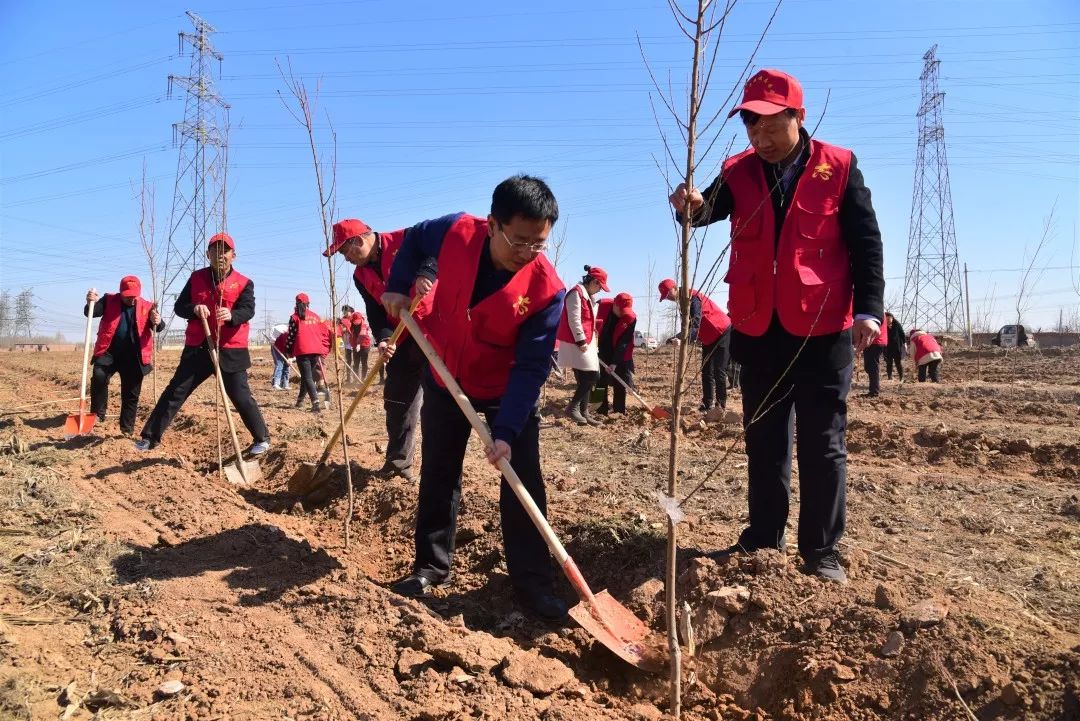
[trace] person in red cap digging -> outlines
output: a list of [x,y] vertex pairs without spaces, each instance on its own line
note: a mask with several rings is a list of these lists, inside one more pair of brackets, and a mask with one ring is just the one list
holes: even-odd
[[557,334],[559,365],[573,370],[577,385],[572,397],[565,410],[565,415],[579,425],[600,425],[601,421],[592,417],[589,411],[590,395],[599,377],[599,364],[598,347],[599,335],[596,321],[599,301],[594,297],[602,290],[609,293],[607,273],[601,268],[585,265],[583,279],[566,293],[566,299]]
[[[633,376],[634,365],[633,359],[636,324],[636,314],[632,307],[633,303],[632,296],[624,292],[616,295],[609,305],[610,310],[606,313],[601,312],[597,317],[604,316],[600,324],[598,347],[599,358],[605,364],[614,368],[615,374],[629,386],[634,389]],[[616,380],[606,380],[608,373],[602,368],[598,385],[604,389],[604,398],[597,412],[606,416],[610,410],[623,415],[626,411],[626,389]],[[609,408],[607,396],[607,386],[613,384],[613,405]]]
[[[249,322],[256,312],[253,282],[232,268],[236,255],[234,240],[227,233],[219,233],[210,238],[206,255],[211,265],[194,272],[177,297],[174,306],[175,315],[187,320],[185,346],[175,372],[141,431],[141,438],[135,445],[138,450],[146,451],[156,447],[177,412],[196,387],[215,374],[207,343],[214,343],[217,347],[226,393],[253,438],[253,444],[245,451],[249,455],[261,455],[270,449],[269,433],[261,412],[250,391],[247,370],[251,365],[248,343]],[[203,318],[208,320],[212,338],[206,338],[202,323]]]
[[[542,513],[546,510],[546,494],[540,460],[538,399],[549,372],[565,290],[554,269],[543,253],[559,210],[551,189],[539,178],[521,175],[502,181],[493,192],[490,213],[486,218],[461,213],[423,222],[410,228],[395,262],[383,302],[393,317],[407,310],[409,289],[427,277],[427,259],[436,258],[439,281],[425,333],[479,414],[488,420],[494,445],[486,450],[489,463],[507,459]],[[441,381],[430,372],[426,375],[422,418],[422,464],[415,533],[415,558],[411,574],[392,585],[392,591],[408,597],[421,597],[450,580],[465,453],[473,428]],[[565,616],[568,606],[554,591],[551,559],[543,539],[508,484],[502,480],[499,503],[507,571],[517,601],[526,610],[547,620]]]
[[101,422],[106,418],[109,382],[113,374],[119,373],[121,380],[121,406],[119,426],[122,433],[132,435],[144,376],[152,370],[154,334],[162,331],[165,327],[155,304],[141,297],[141,281],[135,276],[125,276],[121,280],[118,294],[108,293],[101,297],[92,289],[87,294],[84,316],[92,312],[92,316],[101,318],[93,353],[94,362],[91,383],[91,410]]
[[807,572],[829,581],[846,582],[837,547],[845,528],[846,458],[845,431],[854,355],[876,339],[883,316],[882,240],[869,193],[852,152],[811,138],[804,128],[803,89],[793,76],[769,68],[756,73],[745,85],[742,101],[728,116],[739,114],[752,148],[725,160],[720,176],[702,193],[681,183],[668,198],[680,216],[688,212],[695,227],[731,218],[728,311],[733,324],[731,352],[741,366],[744,426],[748,463],[749,524],[729,553],[784,547],[789,506],[792,447],[796,428],[800,486],[798,545]]
[[[354,311],[347,317],[348,337],[352,351],[350,361],[354,371],[360,379],[365,379],[368,373],[370,347],[372,343],[371,332],[364,316],[358,311]],[[380,378],[384,379],[384,369],[380,366]]]
[[300,408],[306,395],[310,398],[312,413],[322,412],[322,405],[318,396],[316,377],[320,360],[330,352],[332,330],[323,322],[319,316],[309,309],[310,299],[306,293],[300,293],[295,297],[295,313],[290,317],[285,346],[286,354],[294,356],[301,376],[296,406]]
[[[388,438],[384,464],[378,474],[384,476],[399,476],[409,480],[414,480],[415,433],[423,397],[422,382],[426,361],[420,348],[404,334],[397,346],[390,346],[388,341],[399,321],[387,314],[380,301],[385,290],[393,262],[405,238],[406,230],[375,232],[365,222],[355,219],[345,219],[334,224],[332,245],[323,254],[328,255],[339,252],[355,266],[354,283],[364,300],[368,320],[386,367],[383,404]],[[422,277],[418,284],[426,292],[433,289],[436,266],[435,258],[426,258],[422,264]],[[431,307],[434,295],[428,294],[413,313],[422,328]]]
[[[726,408],[727,390],[727,368],[729,360],[731,320],[727,314],[708,297],[696,290],[690,289],[689,343],[699,342],[701,346],[701,368],[702,400],[699,411],[707,412],[715,407]],[[664,279],[658,286],[660,303],[666,300],[678,301],[678,289],[673,279]]]

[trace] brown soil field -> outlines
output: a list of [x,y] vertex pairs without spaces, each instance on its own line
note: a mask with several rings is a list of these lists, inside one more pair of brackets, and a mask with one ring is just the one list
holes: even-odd
[[[275,443],[261,462],[264,478],[253,488],[232,487],[217,472],[225,425],[216,414],[214,383],[206,383],[191,397],[158,449],[139,455],[110,418],[87,437],[63,440],[61,427],[72,402],[0,415],[0,719],[543,719],[549,721],[667,718],[667,679],[628,667],[572,623],[541,624],[513,606],[501,547],[497,479],[474,437],[468,452],[453,584],[423,603],[397,598],[386,587],[410,568],[415,483],[374,478],[383,439],[381,392],[365,400],[349,428],[356,504],[349,547],[342,536],[348,501],[339,451],[332,482],[318,497],[290,498],[285,482],[301,462],[316,459],[338,416],[293,410],[294,394],[271,390],[269,355],[260,352],[251,380]],[[678,588],[694,629],[694,650],[684,649],[684,719],[913,719],[1080,719],[1080,351],[950,351],[940,385],[885,381],[880,398],[863,398],[865,376],[857,382],[849,404],[848,530],[842,551],[852,582],[834,586],[801,574],[797,556],[766,552],[717,564],[702,555],[732,543],[746,519],[746,469],[738,424],[708,421],[691,411],[682,427],[682,487],[688,490],[725,459],[704,490],[686,505]],[[553,379],[545,391],[542,453],[553,525],[595,590],[604,588],[661,632],[665,517],[654,492],[666,484],[667,430],[638,407],[598,428],[570,426],[558,415],[569,389]],[[79,354],[0,355],[0,411],[78,394]],[[638,356],[639,381],[646,396],[661,403],[670,381],[671,350]],[[165,353],[158,382],[163,387],[179,355]],[[147,377],[139,424],[155,399]],[[109,410],[118,411],[118,377]]]

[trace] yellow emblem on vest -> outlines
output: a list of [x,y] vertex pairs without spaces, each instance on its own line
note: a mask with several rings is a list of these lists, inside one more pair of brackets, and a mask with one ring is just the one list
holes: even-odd
[[518,315],[524,315],[528,312],[528,307],[531,301],[527,296],[519,296],[515,302],[514,307]]
[[828,180],[832,177],[833,169],[831,165],[825,161],[815,166],[811,177],[817,179]]

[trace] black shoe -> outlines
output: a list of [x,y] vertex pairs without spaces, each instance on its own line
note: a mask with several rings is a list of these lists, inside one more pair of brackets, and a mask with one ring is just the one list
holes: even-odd
[[134,434],[134,429],[132,426],[131,428],[125,427],[121,427],[120,430],[121,434],[129,436]]
[[433,581],[426,576],[417,573],[413,573],[391,585],[390,590],[394,593],[407,598],[421,598],[430,594],[433,589],[440,588],[447,585],[447,581]]
[[849,581],[845,570],[840,562],[839,555],[835,552],[831,552],[815,559],[807,560],[804,566],[804,572],[815,576],[820,579],[836,583],[845,584]]
[[608,415],[610,411],[610,407],[606,404],[602,404],[597,408],[596,413],[600,415]]
[[769,546],[761,546],[740,540],[734,544],[725,548],[705,555],[713,560],[722,561],[734,556],[743,555],[750,555],[761,549],[777,550],[781,553],[786,553],[786,536],[783,536],[777,547]]
[[702,402],[697,409],[701,412],[707,412],[711,410],[716,406],[712,403],[706,403]]
[[388,479],[396,476],[410,482],[415,481],[415,476],[410,467],[402,468],[397,466],[390,462],[386,462],[375,474],[382,478]]
[[524,591],[515,592],[515,600],[527,613],[547,621],[558,621],[567,615],[569,608],[568,604],[562,599],[549,590],[528,592]]

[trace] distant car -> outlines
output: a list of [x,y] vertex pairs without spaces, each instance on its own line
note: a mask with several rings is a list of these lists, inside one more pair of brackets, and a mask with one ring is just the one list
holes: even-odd
[[1028,333],[1022,325],[1005,325],[998,331],[993,339],[991,339],[991,344],[1005,348],[1024,347],[1035,347],[1036,345],[1034,334]]
[[641,331],[635,331],[634,340],[634,347],[644,347],[649,350],[655,349],[659,346],[656,338],[650,335],[646,335]]

